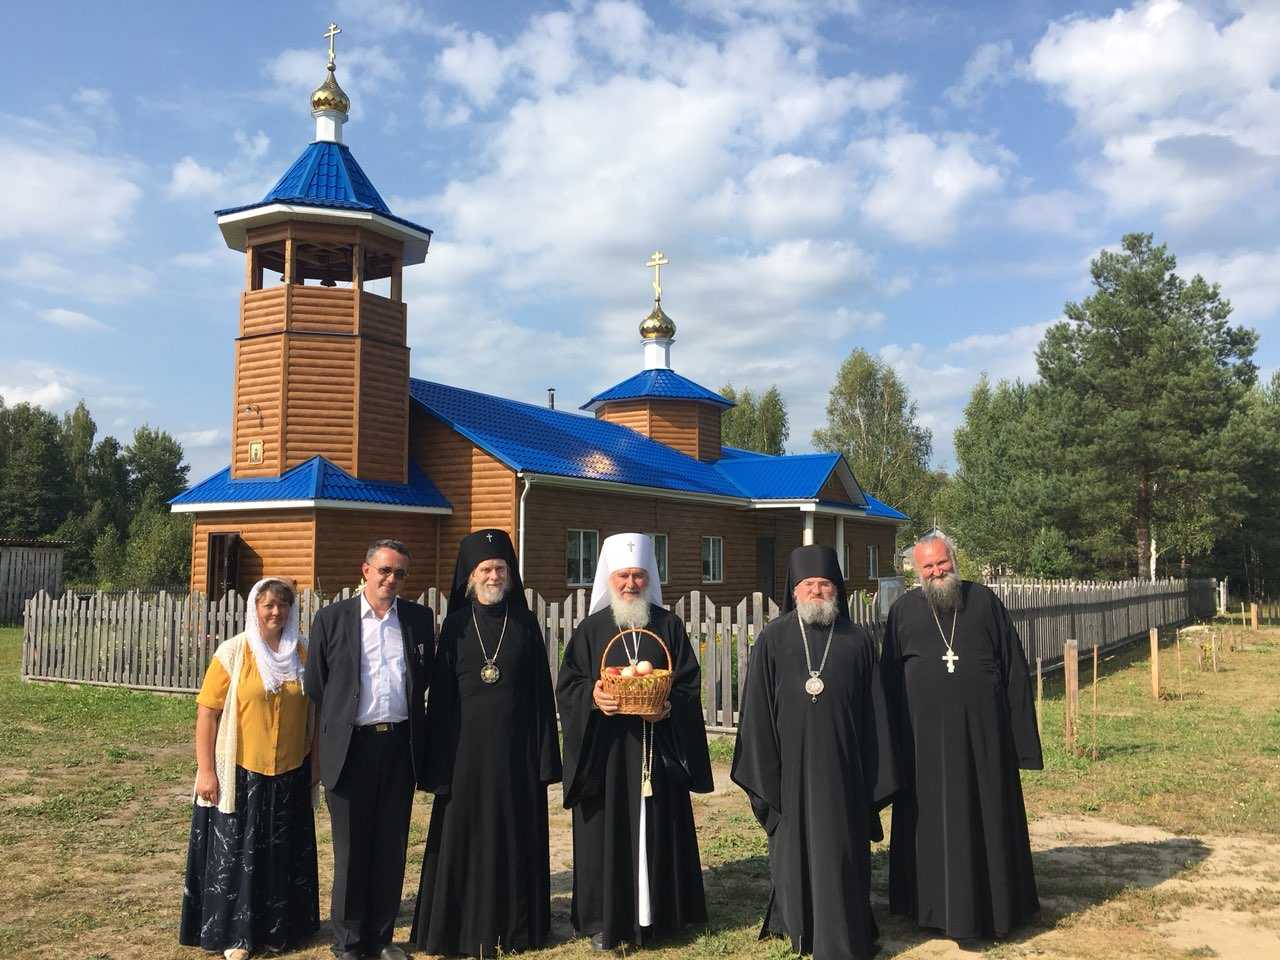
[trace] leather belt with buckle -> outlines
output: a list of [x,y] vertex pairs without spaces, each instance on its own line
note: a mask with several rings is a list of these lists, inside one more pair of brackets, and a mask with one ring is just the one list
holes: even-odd
[[356,726],[355,730],[365,733],[370,733],[383,734],[393,732],[399,725],[398,723],[386,722]]

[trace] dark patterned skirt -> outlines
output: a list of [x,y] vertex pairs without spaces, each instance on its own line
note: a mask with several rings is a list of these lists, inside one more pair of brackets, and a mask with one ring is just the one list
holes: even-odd
[[317,857],[308,761],[301,768],[271,777],[236,767],[236,813],[227,816],[214,807],[194,806],[179,932],[179,943],[216,952],[238,947],[254,952],[287,949],[305,943],[319,928]]

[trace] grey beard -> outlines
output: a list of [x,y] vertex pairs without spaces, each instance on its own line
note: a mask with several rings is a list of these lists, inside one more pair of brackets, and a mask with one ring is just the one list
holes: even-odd
[[931,580],[927,579],[921,583],[928,601],[936,608],[949,613],[956,608],[959,602],[961,581],[957,573],[951,572],[940,578]]
[[486,605],[491,605],[500,602],[508,591],[508,585],[490,585],[472,581],[469,590],[479,603]]
[[615,593],[611,596],[611,609],[617,626],[622,629],[642,629],[648,626],[650,619],[650,608],[647,596],[642,596],[632,600],[626,599]]
[[826,627],[833,623],[838,611],[838,602],[834,599],[828,600],[797,601],[796,605],[799,617],[807,624]]

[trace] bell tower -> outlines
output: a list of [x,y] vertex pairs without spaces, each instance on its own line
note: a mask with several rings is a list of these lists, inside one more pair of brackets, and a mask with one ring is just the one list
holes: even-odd
[[310,97],[316,137],[262,200],[253,205],[217,211],[218,224],[229,247],[245,254],[246,264],[235,353],[232,423],[231,479],[273,478],[319,454],[360,480],[408,482],[409,353],[402,283],[403,267],[424,262],[432,231],[394,216],[341,138],[352,104],[336,80],[334,40],[340,28],[330,24],[327,75]]

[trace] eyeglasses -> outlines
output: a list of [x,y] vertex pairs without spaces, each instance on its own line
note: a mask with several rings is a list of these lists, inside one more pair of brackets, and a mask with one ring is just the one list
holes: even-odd
[[376,572],[383,578],[392,577],[397,580],[403,580],[407,575],[407,570],[403,568],[398,568],[386,566],[376,568]]

